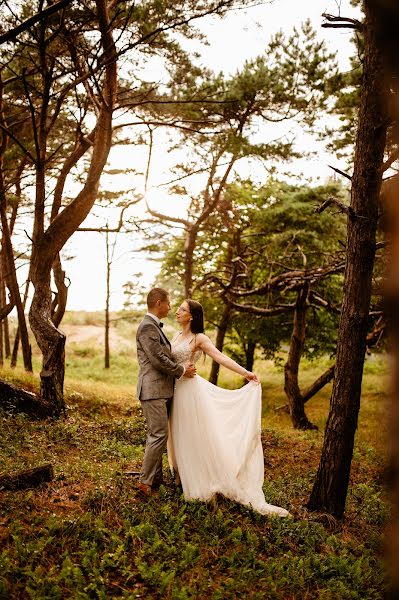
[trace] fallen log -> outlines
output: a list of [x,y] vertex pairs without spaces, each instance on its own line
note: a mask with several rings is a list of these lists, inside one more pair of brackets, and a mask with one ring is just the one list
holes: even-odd
[[50,463],[37,467],[20,471],[12,475],[0,475],[0,490],[18,490],[38,487],[43,483],[51,481],[54,477],[53,467]]
[[[334,378],[335,363],[330,367],[301,395],[303,400],[304,404],[308,402],[312,397]],[[276,412],[280,411],[289,413],[289,404],[285,404],[279,406],[274,409]]]
[[0,379],[0,409],[16,412],[21,412],[38,419],[54,416],[54,407],[50,404],[42,402],[35,394],[17,387],[5,381]]

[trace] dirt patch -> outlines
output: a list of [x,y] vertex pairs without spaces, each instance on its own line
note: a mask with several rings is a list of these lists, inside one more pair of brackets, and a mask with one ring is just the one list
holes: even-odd
[[[66,325],[61,327],[67,338],[67,345],[72,344],[80,344],[89,342],[104,348],[104,339],[105,333],[103,327],[94,325]],[[115,329],[111,328],[109,332],[110,345],[111,349],[117,349],[123,347],[127,347],[131,346],[131,342],[130,342],[119,334]]]

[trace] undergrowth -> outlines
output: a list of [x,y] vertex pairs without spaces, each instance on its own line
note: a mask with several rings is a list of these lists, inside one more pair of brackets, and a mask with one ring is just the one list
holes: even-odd
[[[328,387],[308,404],[307,411],[310,419],[319,426],[319,431],[293,431],[288,414],[273,410],[285,401],[281,383],[282,372],[269,362],[259,360],[255,367],[262,377],[264,402],[262,439],[265,457],[265,495],[268,502],[288,508],[293,516],[287,519],[265,517],[219,496],[209,503],[186,502],[165,468],[166,478],[158,496],[143,502],[135,491],[135,478],[124,474],[125,469],[139,470],[145,442],[145,424],[134,394],[134,355],[125,352],[114,358],[118,366],[103,377],[97,352],[86,352],[87,344],[67,350],[66,413],[60,420],[32,421],[22,415],[0,413],[0,467],[5,474],[51,461],[56,473],[53,481],[37,489],[14,492],[0,491],[0,598],[40,600],[107,598],[226,599],[244,598],[274,600],[376,600],[384,597],[387,585],[384,563],[384,533],[390,512],[385,487],[384,431],[386,427],[382,364],[374,361],[367,365],[345,517],[340,522],[325,514],[310,513],[305,509],[318,465],[328,407]],[[34,390],[38,379],[5,369],[1,375]],[[303,381],[308,384],[317,376],[320,365],[309,363],[304,370]],[[221,383],[228,388],[240,384],[236,377],[222,372]]]

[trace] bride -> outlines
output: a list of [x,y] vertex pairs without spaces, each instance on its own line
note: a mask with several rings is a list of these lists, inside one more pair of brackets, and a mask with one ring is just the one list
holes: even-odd
[[203,352],[220,364],[245,377],[250,383],[241,389],[227,390],[217,387],[198,375],[191,379],[182,378],[176,382],[169,424],[170,430],[168,441],[168,458],[171,470],[175,473],[176,479],[181,481],[186,500],[209,500],[217,493],[252,508],[260,513],[284,517],[290,514],[287,510],[267,503],[262,490],[264,475],[264,462],[261,441],[261,386],[256,375],[248,371],[219,351],[204,333],[203,309],[200,303],[190,299],[184,301],[176,312],[176,319],[182,329],[172,339],[172,352],[175,360],[186,365],[197,362]]

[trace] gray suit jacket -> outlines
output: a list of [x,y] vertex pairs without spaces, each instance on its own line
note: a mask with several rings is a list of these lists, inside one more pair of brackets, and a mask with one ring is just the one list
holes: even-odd
[[165,334],[152,317],[145,315],[137,330],[136,338],[137,350],[137,356],[140,367],[137,386],[137,397],[141,400],[145,400],[163,398],[169,398],[173,396],[175,378],[180,378],[184,371],[184,366],[175,362],[172,357],[170,343]]

